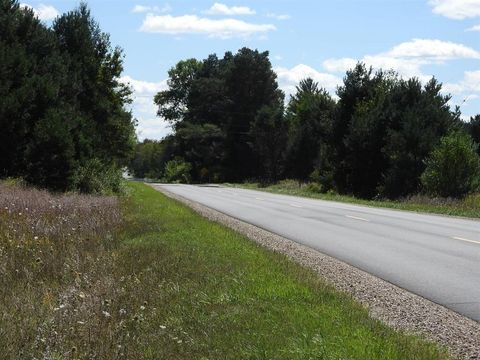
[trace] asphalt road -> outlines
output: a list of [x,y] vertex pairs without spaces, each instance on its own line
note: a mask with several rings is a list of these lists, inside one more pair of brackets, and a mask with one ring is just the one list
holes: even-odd
[[378,208],[268,193],[244,189],[185,185],[162,185],[166,190],[252,224],[313,248],[460,313],[480,322],[480,221]]

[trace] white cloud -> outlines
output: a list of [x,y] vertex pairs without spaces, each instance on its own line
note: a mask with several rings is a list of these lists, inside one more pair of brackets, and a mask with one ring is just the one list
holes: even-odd
[[341,83],[342,79],[334,75],[326,73],[322,73],[307,65],[303,64],[299,64],[292,68],[278,67],[274,68],[274,70],[277,74],[279,86],[285,93],[288,101],[290,95],[294,94],[296,87],[301,80],[308,77],[319,83],[319,86],[328,90],[331,94],[335,93],[337,85]]
[[473,49],[462,44],[432,39],[414,39],[410,41],[402,43],[391,49],[386,55],[397,58],[427,58],[441,60],[458,59],[463,58],[480,59],[480,52]]
[[475,17],[480,16],[480,0],[429,0],[429,4],[433,7],[433,12],[440,15],[453,19],[460,20],[467,18],[471,18]]
[[287,14],[283,14],[267,13],[267,17],[272,18],[279,20],[287,20],[291,18],[291,16]]
[[129,76],[124,76],[120,78],[121,82],[125,84],[129,84],[133,91],[137,94],[154,94],[167,88],[166,80],[159,82],[150,82],[139,80],[134,79]]
[[209,10],[205,11],[205,13],[215,15],[252,15],[256,13],[255,10],[245,6],[232,6],[230,7],[224,4],[220,3],[214,3]]
[[476,25],[472,27],[467,29],[466,31],[476,31],[480,32],[480,24],[478,25]]
[[460,82],[456,83],[450,83],[444,84],[443,90],[447,92],[454,94],[477,93],[480,95],[480,69],[475,71],[464,71],[464,78]]
[[381,55],[372,55],[374,56],[367,55],[360,59],[347,58],[333,59],[328,59],[323,62],[323,65],[328,72],[344,73],[354,67],[358,61],[361,61],[367,65],[372,67],[377,70],[379,69],[388,70],[394,69],[400,76],[407,77],[416,77],[422,80],[428,80],[431,76],[423,74],[420,66],[426,63],[425,62],[417,59],[399,59],[392,57]]
[[405,42],[395,46],[387,52],[374,55],[367,55],[357,60],[352,58],[327,59],[323,62],[323,66],[327,71],[337,73],[346,71],[354,67],[358,60],[364,62],[367,66],[371,66],[375,69],[394,70],[401,76],[406,77],[416,77],[423,81],[430,79],[432,75],[423,73],[422,66],[430,64],[435,64],[442,63],[449,60],[465,58],[470,59],[480,59],[480,52],[461,44],[437,40],[425,39],[414,39],[411,41]]
[[148,13],[139,31],[156,33],[179,34],[204,34],[213,37],[227,38],[236,37],[246,37],[258,33],[267,33],[265,32],[276,30],[276,26],[269,24],[255,24],[233,19],[222,19],[216,20],[199,17],[195,15],[171,16],[172,15],[159,16]]
[[131,109],[134,117],[138,120],[137,134],[141,141],[146,138],[155,139],[159,139],[171,132],[168,123],[156,116],[157,108],[153,101],[154,96],[160,91],[167,89],[167,82],[166,80],[159,82],[152,82],[137,80],[129,76],[123,76],[120,80],[122,83],[130,85],[133,91],[133,101],[131,105]]
[[35,8],[32,6],[28,4],[22,3],[24,4],[20,4],[20,7],[31,9],[38,18],[43,21],[53,20],[54,19],[61,14],[59,12],[54,6],[42,4]]
[[151,6],[137,5],[136,4],[132,10],[132,12],[137,13],[156,12],[154,13],[165,13],[169,12],[173,9],[172,8],[169,4],[165,4],[165,5],[161,7],[157,6]]

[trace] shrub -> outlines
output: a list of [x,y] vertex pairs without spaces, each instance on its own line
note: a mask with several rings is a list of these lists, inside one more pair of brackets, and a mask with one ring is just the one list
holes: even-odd
[[439,145],[435,148],[426,161],[426,168],[421,177],[422,183],[426,192],[431,195],[446,197],[462,197],[478,188],[479,184],[480,170],[480,159],[476,152],[476,146],[469,135],[460,131],[455,131],[442,138]]
[[167,182],[182,183],[189,183],[191,180],[191,175],[190,173],[192,169],[192,165],[181,158],[177,158],[166,163],[165,168],[165,179]]
[[314,182],[312,182],[307,184],[305,189],[309,192],[314,193],[323,193],[325,192],[321,184]]
[[73,189],[82,193],[103,194],[123,193],[123,182],[122,173],[120,169],[114,165],[108,165],[97,159],[93,159],[86,162],[86,164],[77,168],[72,179]]

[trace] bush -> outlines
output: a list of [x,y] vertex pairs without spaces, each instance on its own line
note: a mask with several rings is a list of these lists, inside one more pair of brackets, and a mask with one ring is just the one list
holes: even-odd
[[421,178],[424,189],[430,195],[446,197],[462,197],[478,188],[480,181],[480,159],[476,152],[477,147],[474,143],[469,135],[460,131],[454,131],[441,139],[440,143],[433,151],[426,161],[426,168]]
[[305,188],[308,192],[315,193],[323,193],[325,192],[321,184],[314,182],[310,182],[312,183],[308,183]]
[[180,158],[175,159],[170,161],[166,163],[165,168],[165,179],[167,182],[180,183],[190,183],[191,179],[191,175],[190,173],[192,169],[192,165]]
[[83,193],[102,194],[110,194],[123,192],[123,178],[121,169],[113,165],[107,165],[98,159],[90,160],[84,165],[77,168],[72,178],[73,190]]

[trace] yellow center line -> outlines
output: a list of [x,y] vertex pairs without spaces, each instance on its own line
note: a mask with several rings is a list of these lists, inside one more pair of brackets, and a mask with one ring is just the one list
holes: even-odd
[[455,237],[451,237],[456,240],[472,243],[479,244],[480,244],[480,241],[477,241],[464,238],[460,237],[453,236]]
[[370,222],[370,220],[363,218],[354,216],[346,215],[345,216],[345,217],[357,220],[368,222]]

